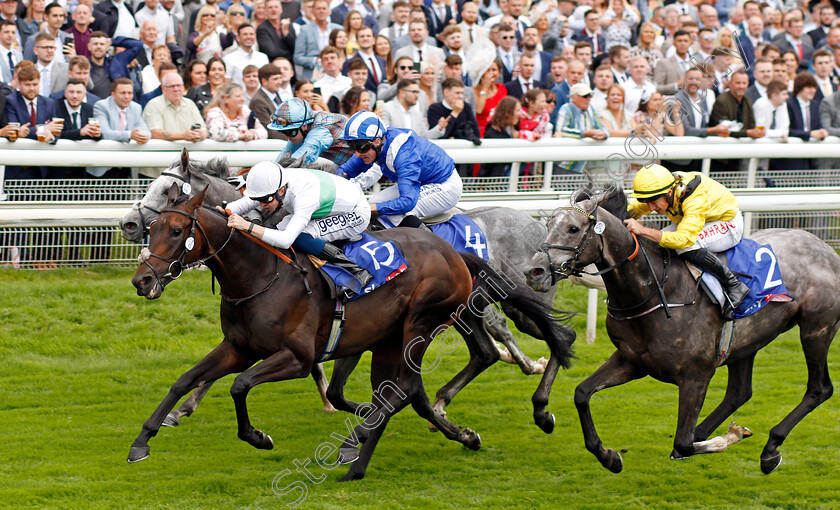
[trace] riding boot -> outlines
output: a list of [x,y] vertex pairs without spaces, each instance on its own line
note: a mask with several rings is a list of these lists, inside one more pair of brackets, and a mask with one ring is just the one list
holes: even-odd
[[373,277],[368,271],[346,257],[344,253],[341,249],[330,243],[326,243],[322,251],[318,257],[328,262],[344,269],[351,273],[360,283],[363,290],[369,284]]
[[729,302],[725,312],[736,309],[750,292],[750,288],[736,277],[727,266],[725,266],[715,254],[705,249],[699,249],[682,253],[680,257],[715,276],[720,282]]
[[410,214],[405,216],[398,226],[399,227],[404,227],[417,228],[425,230],[431,232],[431,230],[421,219],[416,216]]

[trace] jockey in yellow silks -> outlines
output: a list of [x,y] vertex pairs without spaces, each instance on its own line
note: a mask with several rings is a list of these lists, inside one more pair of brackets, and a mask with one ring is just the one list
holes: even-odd
[[[735,309],[749,293],[749,287],[738,279],[718,258],[715,253],[726,251],[739,243],[743,234],[743,218],[734,195],[724,186],[711,178],[695,172],[671,172],[661,165],[651,164],[640,169],[634,177],[632,198],[628,204],[628,210],[632,218],[624,221],[629,231],[657,242],[662,247],[674,249],[681,258],[710,273],[720,281],[729,300],[729,307]],[[654,212],[664,214],[674,223],[661,231],[642,226],[636,219]]]

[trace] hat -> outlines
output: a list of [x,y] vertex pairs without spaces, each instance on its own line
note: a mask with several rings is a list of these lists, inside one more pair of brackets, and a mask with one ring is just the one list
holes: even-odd
[[592,89],[588,85],[584,83],[577,83],[570,88],[569,96],[584,96],[592,94]]
[[498,54],[495,46],[489,39],[479,38],[467,50],[465,62],[466,71],[473,85],[478,85],[482,77],[497,58]]

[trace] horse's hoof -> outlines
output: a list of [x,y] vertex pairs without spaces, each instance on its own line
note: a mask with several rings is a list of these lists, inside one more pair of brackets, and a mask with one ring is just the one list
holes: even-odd
[[542,431],[547,434],[551,434],[553,432],[555,425],[555,416],[551,413],[545,412],[535,415],[535,422]]
[[180,425],[180,423],[179,418],[174,415],[171,413],[167,415],[167,416],[164,420],[161,425],[163,426],[170,427],[176,427]]
[[670,459],[673,460],[683,460],[689,458],[689,456],[686,456],[681,454],[675,449],[673,449],[670,455]]
[[602,465],[606,468],[613,473],[620,473],[623,468],[623,461],[621,455],[613,449],[609,449],[605,452],[607,456],[602,461]]
[[128,463],[133,463],[141,461],[149,457],[150,453],[150,446],[136,447],[132,446],[127,460]]
[[468,428],[464,428],[461,432],[459,436],[459,441],[463,444],[468,448],[475,451],[479,450],[481,447],[481,439],[479,434],[473,430]]
[[439,432],[439,430],[432,422],[428,422],[429,430],[431,433]]
[[325,404],[323,408],[323,412],[328,413],[337,412],[337,409],[330,404]]
[[[356,461],[360,457],[360,452],[358,448],[352,447],[347,448],[340,448],[337,460],[339,464],[350,464]],[[347,481],[343,479],[339,481]]]
[[531,375],[537,375],[542,374],[545,372],[548,362],[548,360],[541,356],[535,363],[534,369]]
[[274,448],[274,444],[271,437],[260,430],[254,430],[255,439],[249,442],[253,446],[259,449],[270,450]]
[[359,480],[363,479],[366,473],[357,473],[351,468],[342,478],[337,481],[343,482]]
[[766,457],[762,456],[761,461],[761,470],[763,474],[769,474],[776,470],[780,464],[782,460],[782,455],[780,451],[775,451],[770,457]]

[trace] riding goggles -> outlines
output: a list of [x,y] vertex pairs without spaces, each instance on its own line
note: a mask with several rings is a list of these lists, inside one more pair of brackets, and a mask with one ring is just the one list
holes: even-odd
[[269,195],[264,196],[262,197],[254,198],[252,199],[256,201],[263,204],[269,204],[273,202],[275,198],[276,192]]
[[373,144],[371,140],[346,140],[348,147],[355,152],[359,152],[363,153],[368,151],[373,148]]
[[293,138],[298,134],[299,130],[298,128],[294,128],[296,129],[283,130],[279,131],[283,136],[289,139]]

